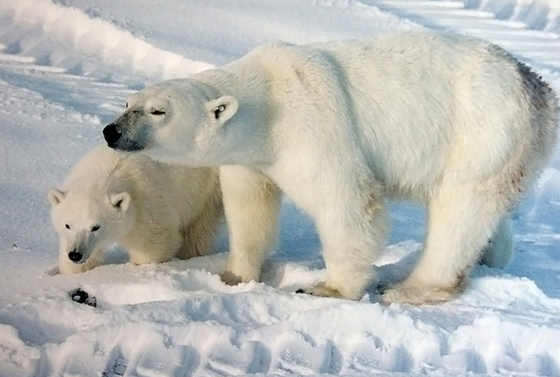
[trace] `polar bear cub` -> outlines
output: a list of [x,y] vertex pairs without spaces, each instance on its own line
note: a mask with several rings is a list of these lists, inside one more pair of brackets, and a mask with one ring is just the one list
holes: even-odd
[[229,283],[259,279],[263,259],[276,238],[279,195],[282,191],[314,219],[321,241],[327,274],[326,282],[306,290],[311,294],[359,299],[373,278],[371,264],[383,249],[387,233],[386,198],[422,201],[428,208],[426,240],[421,258],[411,275],[403,282],[387,289],[382,297],[383,302],[431,303],[449,300],[463,291],[470,268],[482,257],[485,263],[498,266],[507,264],[511,251],[510,213],[547,162],[557,137],[558,103],[551,88],[529,68],[495,45],[470,37],[421,31],[389,34],[363,41],[344,41],[306,45],[272,44],[262,46],[220,69],[204,71],[189,78],[158,83],[130,97],[128,109],[103,131],[109,146],[122,151],[139,151],[156,159],[193,166],[221,166],[221,182],[230,237],[230,252],[223,279]]
[[215,240],[223,213],[218,171],[211,168],[196,169],[159,163],[143,155],[124,155],[102,145],[88,152],[73,168],[60,189],[52,188],[48,191],[48,198],[51,204],[51,219],[59,238],[59,271],[64,274],[85,272],[101,264],[103,252],[107,246],[116,243],[124,247],[130,255],[130,261],[135,264],[164,262],[174,257],[183,259],[212,253]]

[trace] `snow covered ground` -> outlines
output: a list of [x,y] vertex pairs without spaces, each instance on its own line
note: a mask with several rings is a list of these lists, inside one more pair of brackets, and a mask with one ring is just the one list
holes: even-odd
[[[130,266],[124,253],[116,248],[107,255],[106,264],[85,274],[66,276],[49,274],[57,260],[57,240],[51,226],[46,190],[60,182],[76,160],[101,140],[101,129],[122,109],[126,96],[147,84],[164,79],[183,76],[236,59],[261,42],[279,39],[296,43],[365,37],[388,30],[420,28],[451,29],[483,37],[503,46],[539,72],[560,93],[560,0],[475,0],[453,1],[405,0],[221,0],[156,2],[147,0],[0,0],[0,265],[0,376],[212,376],[229,375],[468,376],[560,376],[560,151],[557,152],[536,186],[514,215],[517,245],[515,261],[505,271],[476,267],[468,291],[456,301],[437,306],[413,307],[397,305],[381,306],[374,288],[359,302],[298,295],[292,292],[320,280],[324,274],[319,243],[311,222],[288,202],[283,205],[282,230],[276,253],[271,257],[262,282],[228,287],[216,275],[224,266],[225,254],[148,266]],[[424,211],[409,204],[392,205],[392,233],[385,254],[375,267],[384,281],[395,281],[409,273],[422,243]],[[69,294],[79,287],[96,298],[97,307],[72,302]],[[228,249],[224,236],[219,250]]]

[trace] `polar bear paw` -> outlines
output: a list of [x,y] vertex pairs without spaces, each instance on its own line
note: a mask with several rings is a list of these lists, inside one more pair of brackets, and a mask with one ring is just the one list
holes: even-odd
[[220,273],[220,277],[221,281],[228,285],[233,286],[237,285],[243,282],[242,278],[234,273],[226,270],[221,275]]
[[322,297],[341,298],[345,298],[338,290],[328,287],[324,284],[320,284],[309,288],[296,290],[296,293],[305,294]]
[[363,289],[356,289],[352,291],[348,290],[344,291],[334,288],[330,286],[326,283],[320,283],[316,285],[309,288],[301,289],[297,290],[296,293],[302,293],[320,297],[339,298],[354,300],[358,300],[363,297]]
[[409,284],[405,282],[385,290],[382,294],[381,299],[381,303],[387,305],[394,303],[410,304],[414,305],[437,304],[451,300],[457,297],[463,290],[463,286],[433,286],[422,284]]

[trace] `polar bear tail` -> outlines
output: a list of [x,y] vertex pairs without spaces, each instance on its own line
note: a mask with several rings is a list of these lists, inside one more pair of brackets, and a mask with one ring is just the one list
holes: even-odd
[[538,128],[537,136],[537,140],[545,145],[538,145],[540,151],[544,157],[543,159],[545,163],[552,154],[556,143],[559,118],[559,106],[557,97],[551,87],[539,76],[523,63],[518,62],[518,71],[522,78],[529,103],[532,108],[533,120],[533,126]]

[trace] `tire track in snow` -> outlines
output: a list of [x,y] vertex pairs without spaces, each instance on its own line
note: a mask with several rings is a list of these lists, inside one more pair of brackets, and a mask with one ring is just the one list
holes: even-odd
[[555,2],[543,0],[518,0],[514,1],[506,0],[467,0],[463,1],[466,8],[479,10],[491,13],[497,18],[501,20],[521,21],[527,28],[536,30],[549,31],[558,34],[560,31],[560,2]]
[[[371,5],[431,28],[440,29],[451,29],[489,40],[512,53],[522,60],[526,61],[540,70],[560,72],[560,63],[558,59],[560,52],[560,36],[553,27],[549,31],[537,30],[524,23],[522,18],[518,21],[513,13],[509,14],[512,19],[503,18],[498,19],[496,14],[482,10],[470,9],[467,5],[477,2],[459,1],[410,0],[360,0],[361,3]],[[511,4],[516,1],[491,0],[494,5],[498,3]],[[547,18],[549,14],[541,14],[540,18]]]
[[[560,334],[554,315],[560,310],[560,302],[546,298],[529,280],[511,281],[512,291],[520,291],[516,286],[523,286],[526,291],[524,296],[495,301],[488,307],[482,306],[489,298],[483,295],[500,285],[492,284],[495,279],[507,281],[508,277],[476,279],[474,288],[462,299],[442,306],[418,308],[384,307],[366,302],[358,303],[309,297],[277,292],[267,285],[253,283],[238,287],[225,287],[215,275],[209,281],[207,271],[183,269],[189,260],[135,271],[137,278],[150,280],[160,295],[153,292],[140,299],[147,287],[113,282],[111,291],[98,284],[83,288],[102,298],[98,309],[83,307],[105,317],[104,323],[71,336],[63,343],[53,347],[50,360],[58,374],[88,375],[87,371],[104,370],[107,377],[126,375],[209,376],[267,374],[291,376],[324,374],[347,375],[370,375],[372,371],[386,371],[388,375],[416,375],[439,369],[459,374],[498,374],[502,371],[557,376],[560,358],[554,347]],[[518,305],[526,305],[527,318],[515,317]],[[157,313],[164,307],[171,321]],[[119,274],[134,267],[122,266]],[[92,359],[83,363],[85,354]],[[126,296],[138,296],[131,300]]]

